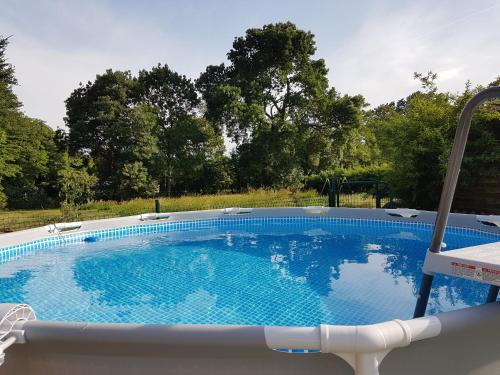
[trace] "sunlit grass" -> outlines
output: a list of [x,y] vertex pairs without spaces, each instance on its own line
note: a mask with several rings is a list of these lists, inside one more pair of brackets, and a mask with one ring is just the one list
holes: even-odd
[[[262,189],[240,194],[197,195],[177,197],[160,197],[161,212],[193,211],[198,210],[216,209],[230,207],[291,207],[316,206],[328,206],[328,196],[322,196],[313,190],[304,192],[292,193],[286,190],[275,191]],[[0,211],[0,232],[6,232],[31,228],[45,225],[56,222],[66,221],[99,219],[135,215],[148,212],[155,212],[155,199],[150,199],[136,199],[124,202],[108,201],[95,201],[81,207],[77,215],[69,218],[58,209],[34,210]],[[374,208],[375,203],[372,195],[362,194],[354,194],[341,197],[340,206]]]
[[[160,198],[161,210],[164,212],[171,212],[201,210],[213,209],[229,207],[285,207],[318,204],[327,204],[327,198],[319,195],[313,191],[301,192],[293,194],[285,190],[279,191],[259,190],[255,190],[248,193],[240,194],[225,194],[209,195],[187,196],[168,198]],[[101,211],[114,212],[120,215],[124,215],[154,211],[154,199],[136,199],[126,202],[100,201],[93,202],[83,207],[83,210],[90,209]]]

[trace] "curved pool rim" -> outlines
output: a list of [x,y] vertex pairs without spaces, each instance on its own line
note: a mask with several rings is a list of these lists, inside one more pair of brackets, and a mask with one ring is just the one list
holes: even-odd
[[[338,355],[360,374],[373,372],[362,372],[359,367],[370,367],[376,355],[377,367],[388,352],[395,348],[408,346],[412,341],[428,339],[462,329],[463,321],[484,321],[484,316],[500,317],[500,303],[495,303],[484,306],[477,306],[403,322],[396,320],[365,326],[276,327],[259,326],[205,325],[157,325],[122,323],[74,323],[33,320],[18,322],[13,331],[23,330],[26,342],[78,342],[91,343],[106,336],[109,343],[157,344],[178,346],[179,342],[186,346],[221,345],[225,347],[235,345],[240,348],[265,347],[273,349],[283,349],[293,351],[319,351]],[[136,216],[82,222],[79,230],[62,234],[51,234],[43,227],[0,235],[0,261],[8,261],[6,254],[15,258],[25,252],[52,246],[59,241],[83,241],[93,236],[105,234],[111,237],[146,233],[153,228],[170,223],[178,224],[220,219],[308,217],[315,218],[319,217],[372,222],[432,226],[436,216],[435,212],[421,211],[417,217],[407,218],[390,216],[384,209],[325,208],[318,211],[310,208],[255,208],[247,211],[228,209],[170,213],[168,219],[145,221]],[[475,215],[461,214],[451,214],[447,225],[453,230],[479,232],[500,235],[500,228],[489,226],[478,222]],[[344,338],[338,342],[332,342],[332,336]],[[354,341],[368,343],[364,346],[353,343]],[[377,341],[381,334],[384,338],[383,342]]]
[[[167,227],[177,223],[185,225],[185,229],[194,228],[197,221],[202,221],[222,219],[245,219],[301,217],[308,218],[329,218],[350,221],[366,222],[384,224],[396,224],[421,225],[432,229],[436,216],[436,212],[430,211],[419,211],[418,216],[407,218],[389,215],[384,209],[338,208],[322,208],[320,213],[308,207],[295,207],[291,208],[264,208],[240,209],[245,213],[240,213],[235,209],[225,209],[177,212],[168,213],[168,219],[152,220],[141,220],[140,215],[117,218],[87,221],[83,221],[79,229],[59,234],[49,233],[46,227],[42,227],[4,234],[0,234],[0,263],[7,260],[6,253],[13,252],[12,257],[23,255],[16,252],[28,249],[35,250],[66,243],[76,243],[97,236],[101,239],[110,239],[133,235],[165,231]],[[447,230],[478,232],[500,236],[500,228],[482,223],[477,220],[476,215],[466,214],[450,214]]]

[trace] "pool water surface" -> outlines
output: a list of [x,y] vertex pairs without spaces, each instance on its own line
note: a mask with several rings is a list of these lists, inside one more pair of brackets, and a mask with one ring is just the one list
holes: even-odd
[[[246,222],[234,221],[215,221],[202,229],[175,231],[47,248],[25,258],[9,261],[0,265],[0,303],[9,302],[27,303],[33,307],[39,319],[49,320],[123,323],[222,324],[311,326],[322,324],[368,324],[397,318],[408,319],[412,316],[425,253],[432,234],[432,226],[388,225],[308,219],[291,219],[270,221],[255,219]],[[442,312],[483,303],[487,294],[487,286],[455,278],[436,276],[427,313]],[[500,237],[480,232],[452,230],[445,236],[446,250],[499,241]]]

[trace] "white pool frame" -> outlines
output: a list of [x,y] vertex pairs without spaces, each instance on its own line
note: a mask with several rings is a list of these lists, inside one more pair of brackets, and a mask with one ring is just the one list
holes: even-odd
[[[116,373],[125,374],[163,373],[189,374],[202,373],[227,374],[296,374],[310,372],[321,374],[438,374],[500,374],[500,302],[405,321],[395,320],[366,326],[275,327],[267,326],[183,325],[155,325],[52,322],[23,318],[14,320],[7,345],[0,344],[0,360],[5,355],[5,362],[0,369],[1,374],[100,374]],[[407,213],[397,216],[382,209],[357,209],[308,207],[304,208],[288,208],[228,209],[172,213],[159,216],[154,214],[83,222],[67,233],[54,234],[56,228],[38,228],[0,235],[0,254],[9,252],[9,257],[15,257],[25,251],[52,243],[62,238],[81,241],[90,234],[119,232],[125,227],[134,235],[165,223],[227,218],[324,217],[393,223],[401,222],[429,226],[435,221],[436,213],[425,211]],[[484,225],[473,215],[451,214],[447,225],[466,231],[473,230],[500,235],[500,228]],[[270,350],[283,348],[320,351],[322,353],[291,354]],[[0,340],[2,336],[1,320],[15,305],[2,304],[0,308]],[[494,245],[500,250],[500,241]]]

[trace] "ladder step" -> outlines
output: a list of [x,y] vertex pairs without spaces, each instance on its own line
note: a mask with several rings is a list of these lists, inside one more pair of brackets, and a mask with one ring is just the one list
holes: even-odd
[[500,286],[500,242],[486,244],[436,253],[428,252],[425,261],[423,271],[428,274],[442,274],[471,280],[491,285]]

